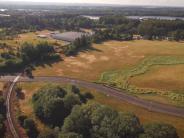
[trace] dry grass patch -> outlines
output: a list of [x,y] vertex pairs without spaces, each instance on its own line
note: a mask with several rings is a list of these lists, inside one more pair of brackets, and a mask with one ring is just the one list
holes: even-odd
[[167,90],[174,90],[183,91],[184,94],[184,65],[170,65],[168,66],[153,66],[149,71],[144,74],[139,75],[132,78],[131,79],[130,83],[139,87],[156,88],[156,89]]
[[93,81],[98,79],[103,72],[113,70],[118,70],[129,67],[136,64],[140,61],[146,57],[151,56],[177,56],[184,55],[184,43],[164,41],[154,41],[142,40],[139,40],[135,41],[127,41],[123,42],[117,41],[110,41],[100,44],[93,44],[92,48],[95,50],[90,50],[82,52],[80,52],[77,56],[73,57],[64,57],[64,61],[54,64],[51,66],[39,67],[34,71],[34,75],[47,75],[68,76]]
[[[82,79],[87,80],[96,80],[99,78],[100,74],[107,70],[112,70],[124,68],[128,66],[136,64],[138,61],[142,59],[142,57],[137,56],[136,58],[128,55],[128,54],[131,50],[127,46],[128,42],[110,41],[102,44],[95,44],[91,47],[95,50],[84,51],[86,52],[80,52],[77,56],[73,57],[64,57],[64,61],[55,64],[54,63],[52,67],[47,66],[45,67],[40,67],[35,71],[34,72],[35,75],[55,75],[59,76],[63,75]],[[58,69],[62,69],[63,71],[62,73],[58,73]]]

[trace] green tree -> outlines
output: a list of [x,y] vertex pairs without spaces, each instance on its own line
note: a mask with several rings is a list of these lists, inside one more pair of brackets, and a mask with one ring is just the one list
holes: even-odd
[[72,109],[75,105],[80,105],[81,103],[79,96],[75,94],[71,93],[69,94],[67,94],[64,98],[63,100],[65,109],[68,115],[71,111]]
[[4,124],[4,117],[1,113],[0,116],[0,137],[2,137],[3,138],[6,130],[6,128]]
[[36,127],[35,122],[31,119],[28,118],[24,120],[23,128],[24,127],[25,128],[27,135],[31,138],[37,138],[38,134],[38,131]]
[[163,123],[150,123],[152,124],[148,124],[144,126],[144,133],[140,135],[140,137],[138,138],[178,138],[178,136],[175,128],[171,125]]
[[39,91],[35,94],[34,94],[32,98],[34,111],[36,115],[37,116],[43,121],[46,123],[54,125],[58,125],[62,124],[63,120],[64,120],[65,114],[64,104],[62,98],[66,95],[66,91],[59,86],[55,85],[47,85],[38,90]]
[[129,114],[119,113],[116,111],[108,107],[93,103],[89,103],[81,106],[75,106],[72,111],[70,115],[66,118],[64,124],[62,128],[62,133],[64,134],[71,133],[75,133],[80,135],[84,137],[84,138],[88,137],[89,138],[123,138],[137,138],[141,132],[141,126],[139,122],[139,120],[135,115]]

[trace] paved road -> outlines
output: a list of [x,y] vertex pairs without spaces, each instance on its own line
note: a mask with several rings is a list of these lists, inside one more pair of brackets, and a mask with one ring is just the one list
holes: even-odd
[[[103,84],[98,84],[90,82],[80,80],[66,77],[57,77],[53,76],[55,77],[35,77],[32,79],[24,77],[20,77],[19,81],[22,82],[54,82],[65,83],[69,83],[75,85],[81,86],[87,88],[91,88],[103,93],[109,96],[112,96],[123,101],[142,107],[150,111],[158,112],[176,116],[180,117],[184,117],[184,108],[181,108],[173,106],[163,104],[154,102],[147,101],[133,96],[129,95],[124,91],[116,89],[107,86],[101,85]],[[0,81],[9,81],[14,79],[16,77],[12,76],[6,76],[0,78]]]
[[18,77],[13,77],[12,80],[12,84],[11,84],[9,89],[8,92],[6,99],[6,105],[7,111],[6,115],[9,128],[14,138],[19,138],[19,137],[13,123],[11,115],[11,108],[10,103],[11,105],[10,100],[11,102],[11,97],[13,90],[13,88],[20,77],[21,76],[16,76]]

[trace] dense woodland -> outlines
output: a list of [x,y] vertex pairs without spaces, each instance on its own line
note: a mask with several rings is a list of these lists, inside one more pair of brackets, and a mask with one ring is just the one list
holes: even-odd
[[168,124],[162,123],[151,123],[144,125],[141,124],[138,117],[131,113],[118,112],[114,110],[109,107],[90,101],[93,97],[89,92],[85,93],[80,91],[80,89],[75,86],[68,85],[70,86],[64,88],[58,85],[51,84],[42,87],[33,95],[32,100],[34,112],[37,117],[41,121],[51,129],[39,132],[35,123],[32,119],[20,114],[18,118],[21,126],[25,128],[27,133],[30,138],[37,138],[35,137],[44,138],[178,138],[176,131],[174,127]]
[[45,29],[56,30],[74,30],[78,31],[81,28],[87,28],[91,29],[97,33],[94,37],[94,42],[102,41],[110,39],[121,40],[131,40],[133,35],[137,34],[142,36],[146,39],[166,39],[175,40],[179,41],[184,39],[184,21],[180,20],[159,20],[151,19],[142,21],[133,19],[128,19],[124,16],[120,15],[112,15],[102,16],[99,21],[91,20],[76,14],[61,14],[51,13],[46,15],[42,14],[38,16],[36,15],[30,15],[24,14],[20,16],[14,16],[3,18],[5,17],[0,17],[0,28],[2,28],[0,31],[0,39],[10,39],[14,37],[18,34],[23,32],[41,30]]

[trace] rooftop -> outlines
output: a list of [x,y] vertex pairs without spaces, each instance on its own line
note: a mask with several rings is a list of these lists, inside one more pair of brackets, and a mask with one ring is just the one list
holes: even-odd
[[81,37],[82,35],[86,35],[86,33],[80,32],[66,32],[62,33],[59,33],[51,34],[51,37],[55,39],[60,40],[71,42],[72,42],[76,39]]

